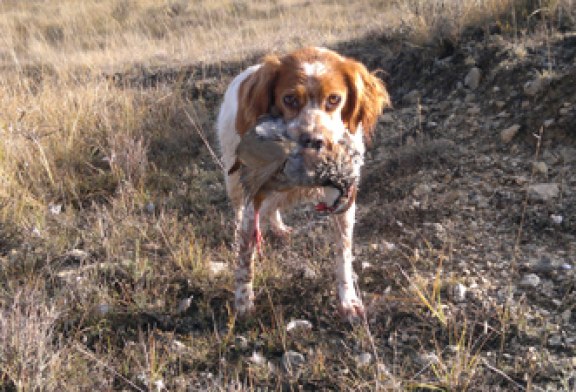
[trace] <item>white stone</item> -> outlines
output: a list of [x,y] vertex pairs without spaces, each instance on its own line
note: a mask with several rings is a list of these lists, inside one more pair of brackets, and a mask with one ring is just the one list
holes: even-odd
[[254,351],[249,359],[249,361],[256,365],[260,366],[265,365],[267,361],[266,359],[261,353]]
[[308,331],[312,329],[312,324],[310,321],[301,319],[296,319],[298,320],[293,320],[288,323],[286,327],[287,332]]
[[534,80],[526,82],[523,87],[524,89],[524,93],[529,96],[534,96],[540,92],[543,88],[544,85],[542,77],[538,77],[534,79]]
[[461,303],[465,301],[466,300],[466,296],[467,290],[466,286],[460,283],[458,283],[453,286],[451,291],[452,295],[452,298],[454,302]]
[[358,367],[365,367],[370,365],[373,361],[373,355],[367,351],[356,356],[356,363]]
[[528,195],[532,200],[547,201],[558,197],[560,193],[560,186],[556,183],[536,183],[538,184],[533,184],[528,187]]
[[294,351],[288,351],[283,354],[282,359],[282,364],[284,368],[287,372],[291,373],[297,369],[301,366],[306,362],[305,357],[301,353]]
[[500,134],[502,142],[507,143],[509,143],[516,135],[520,129],[522,127],[518,124],[515,124],[501,131],[501,134]]
[[531,273],[532,274],[528,274],[524,275],[524,276],[519,284],[520,287],[527,288],[535,288],[539,286],[541,281],[540,277],[538,275]]
[[476,67],[472,67],[466,76],[464,80],[464,84],[469,88],[474,91],[479,85],[481,77],[481,70]]
[[227,270],[228,270],[228,264],[224,262],[218,262],[212,261],[214,262],[210,262],[210,264],[209,268],[211,273],[215,275],[219,274]]
[[551,214],[550,217],[553,223],[557,225],[560,225],[563,221],[563,217],[564,216],[560,215]]

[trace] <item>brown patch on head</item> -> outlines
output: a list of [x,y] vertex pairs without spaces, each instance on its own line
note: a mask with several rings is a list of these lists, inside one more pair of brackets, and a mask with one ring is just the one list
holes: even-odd
[[310,47],[293,52],[282,57],[270,56],[265,59],[263,65],[255,72],[242,82],[239,93],[239,105],[236,126],[238,132],[242,135],[256,124],[258,117],[267,113],[279,114],[286,120],[290,120],[300,115],[305,107],[322,110],[334,117],[341,117],[342,121],[351,133],[355,133],[361,123],[366,138],[370,139],[378,117],[383,108],[390,105],[390,98],[382,81],[370,72],[360,63],[342,56],[328,49]]
[[384,108],[390,106],[390,97],[382,81],[373,74],[369,73],[365,66],[358,62],[348,59],[342,63],[341,72],[345,75],[348,86],[349,95],[342,114],[343,120],[350,132],[354,133],[361,123],[365,135],[368,140],[370,139],[379,116]]
[[323,110],[329,113],[341,110],[342,104],[346,99],[347,87],[344,75],[338,72],[338,65],[343,59],[339,54],[328,50],[311,47],[296,51],[281,58],[281,63],[276,84],[274,88],[274,98],[275,106],[285,119],[291,119],[297,116],[306,105]]
[[273,90],[278,74],[280,63],[279,59],[275,56],[267,56],[259,69],[245,79],[240,86],[238,101],[238,113],[236,119],[236,129],[239,134],[243,134],[256,124],[258,118],[262,115],[270,112],[273,101]]

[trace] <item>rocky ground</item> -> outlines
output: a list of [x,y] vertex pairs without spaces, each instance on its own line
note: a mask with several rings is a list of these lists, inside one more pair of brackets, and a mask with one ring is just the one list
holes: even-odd
[[[531,373],[533,386],[549,390],[570,390],[575,388],[576,346],[575,310],[576,214],[576,34],[539,35],[522,39],[521,44],[499,34],[485,35],[480,31],[471,31],[464,41],[444,51],[419,48],[404,48],[382,61],[395,101],[395,109],[383,115],[380,132],[364,175],[358,235],[362,251],[359,261],[366,267],[361,276],[370,281],[360,285],[368,290],[374,283],[372,270],[385,281],[390,271],[400,267],[407,256],[414,260],[413,267],[425,273],[414,252],[442,252],[446,257],[441,270],[445,275],[449,311],[497,330],[498,344],[487,337],[481,350],[482,361],[499,357],[506,373],[517,380],[526,380],[524,373]],[[387,310],[382,316],[394,317],[394,300],[385,294],[376,301]],[[431,280],[435,271],[433,267],[428,270]],[[521,389],[517,384],[506,388]],[[502,317],[509,317],[509,326]]]
[[[237,63],[198,66],[175,70],[141,68],[108,76],[117,88],[137,89],[141,101],[150,104],[146,158],[150,168],[141,191],[112,184],[110,192],[94,180],[87,181],[85,204],[73,207],[83,213],[72,219],[72,207],[49,211],[53,232],[74,232],[74,249],[47,257],[52,245],[39,239],[3,236],[0,244],[3,282],[18,287],[20,281],[41,282],[47,294],[59,293],[61,313],[52,320],[63,347],[62,371],[78,389],[177,390],[230,390],[244,388],[316,390],[527,390],[572,391],[576,386],[576,33],[536,31],[520,37],[490,29],[471,29],[457,41],[420,47],[388,36],[343,44],[335,49],[364,62],[371,69],[381,69],[395,106],[383,114],[366,160],[360,191],[355,251],[359,286],[369,313],[366,324],[350,325],[337,318],[328,220],[306,206],[291,213],[287,220],[296,230],[287,242],[266,237],[265,255],[257,267],[257,316],[243,323],[232,318],[231,215],[219,169],[196,131],[212,129],[219,102],[231,77],[258,57]],[[15,390],[17,377],[1,368],[0,389]],[[11,299],[4,315],[17,314],[25,299]],[[171,131],[163,133],[154,128],[165,120]],[[191,130],[190,112],[201,127]],[[214,146],[214,134],[207,134],[208,141]]]
[[[287,217],[296,230],[288,244],[271,240],[259,268],[264,271],[259,280],[259,326],[237,324],[234,338],[222,354],[226,369],[235,368],[258,385],[289,385],[302,388],[407,389],[445,388],[452,390],[573,390],[576,386],[576,255],[576,34],[536,32],[519,38],[472,28],[456,43],[418,47],[383,37],[345,44],[336,50],[365,62],[371,70],[380,68],[393,96],[394,108],[383,114],[365,166],[360,195],[355,253],[359,284],[368,308],[368,325],[352,327],[334,321],[334,300],[328,222],[307,207]],[[190,98],[203,100],[215,109],[228,80],[244,64],[233,64],[220,69],[203,68],[208,77],[192,86]],[[164,321],[164,329],[182,328],[182,332],[207,328],[211,321],[189,310],[184,317]],[[211,305],[227,303],[231,295],[220,292],[206,294],[186,285],[185,295],[210,296]],[[176,76],[165,73],[127,79],[130,83],[155,85]],[[198,385],[222,385],[213,364],[205,363],[207,370]],[[218,207],[228,211],[221,186],[211,197]],[[223,265],[216,261],[211,265],[219,271]],[[288,325],[281,338],[276,335]]]

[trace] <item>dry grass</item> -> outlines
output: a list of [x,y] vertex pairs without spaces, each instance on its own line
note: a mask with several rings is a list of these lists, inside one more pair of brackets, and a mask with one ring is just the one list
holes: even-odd
[[[165,390],[251,388],[259,384],[277,388],[295,381],[282,373],[280,363],[266,365],[244,359],[251,356],[233,337],[240,333],[254,343],[253,352],[279,353],[289,348],[305,352],[313,366],[301,376],[312,385],[353,390],[418,386],[464,389],[475,376],[477,381],[475,336],[469,327],[455,328],[444,312],[439,290],[444,278],[438,271],[432,288],[424,287],[416,275],[400,285],[418,287],[404,292],[405,312],[453,337],[457,348],[449,360],[415,370],[412,365],[396,364],[387,372],[373,364],[360,369],[354,362],[357,350],[370,351],[370,333],[361,328],[331,327],[333,314],[314,312],[326,306],[330,284],[319,278],[309,287],[297,280],[281,281],[279,275],[292,267],[279,262],[287,257],[315,257],[318,272],[329,270],[329,244],[320,240],[302,243],[303,255],[270,253],[257,277],[259,287],[270,287],[260,323],[236,326],[229,310],[231,279],[229,272],[215,275],[208,270],[212,262],[231,263],[229,213],[223,191],[221,174],[196,131],[205,131],[210,142],[217,101],[231,75],[225,65],[268,51],[283,51],[304,45],[334,45],[364,37],[367,33],[410,36],[417,45],[436,37],[457,39],[467,25],[511,19],[511,10],[526,16],[544,8],[551,21],[574,17],[571,0],[522,3],[511,1],[330,1],[270,0],[256,1],[115,0],[0,1],[0,221],[0,390],[107,390],[116,389]],[[319,329],[318,335],[287,336],[283,326],[290,317],[304,317],[293,304],[293,286],[297,287],[316,308],[305,311]],[[176,70],[176,83],[144,88],[147,69]],[[205,77],[199,64],[195,75],[185,80],[181,68],[201,63],[222,66],[221,74]],[[104,76],[117,72],[136,73],[136,82],[123,84]],[[406,374],[417,374],[426,372],[427,382],[411,380]],[[382,342],[390,332],[384,328],[372,332]],[[182,306],[182,300],[193,297],[191,307]],[[198,90],[207,79],[212,89]],[[190,96],[192,87],[201,93]]]

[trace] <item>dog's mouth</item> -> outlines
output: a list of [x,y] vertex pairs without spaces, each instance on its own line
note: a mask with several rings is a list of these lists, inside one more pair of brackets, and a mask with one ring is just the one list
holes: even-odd
[[335,188],[339,192],[339,196],[335,200],[332,205],[329,206],[325,201],[320,202],[315,205],[315,210],[320,213],[327,214],[341,214],[347,211],[351,206],[355,200],[356,194],[357,189],[355,184],[353,184],[349,187],[346,190],[332,184],[327,185]]

